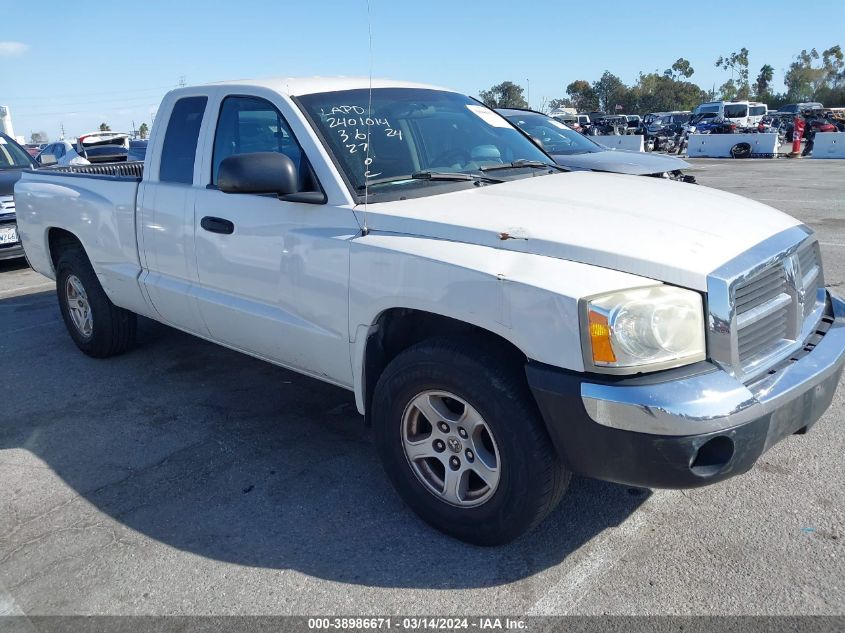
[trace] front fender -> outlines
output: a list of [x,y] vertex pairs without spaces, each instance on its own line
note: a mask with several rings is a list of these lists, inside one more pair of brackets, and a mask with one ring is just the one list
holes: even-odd
[[517,251],[410,235],[372,232],[352,241],[350,265],[350,335],[355,392],[360,408],[363,401],[362,376],[368,335],[381,313],[392,308],[406,308],[424,311],[458,320],[497,334],[510,342],[532,360],[574,371],[584,371],[579,330],[578,303],[580,298],[603,292],[660,283],[649,279],[600,267]]

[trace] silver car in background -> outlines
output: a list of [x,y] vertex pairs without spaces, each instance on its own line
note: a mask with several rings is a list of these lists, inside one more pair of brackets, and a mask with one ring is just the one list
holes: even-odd
[[608,148],[573,130],[561,122],[536,111],[513,109],[499,109],[496,111],[527,134],[549,154],[559,165],[575,170],[588,170],[624,174],[660,177],[694,183],[694,177],[683,174],[682,170],[690,167],[689,163],[676,157],[613,149]]

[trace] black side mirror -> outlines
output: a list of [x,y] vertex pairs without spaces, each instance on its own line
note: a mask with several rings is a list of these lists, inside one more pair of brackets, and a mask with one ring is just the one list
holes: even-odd
[[276,194],[282,196],[296,193],[298,189],[297,169],[292,160],[286,155],[275,152],[257,152],[233,155],[223,160],[219,165],[217,184],[220,191],[230,193]]

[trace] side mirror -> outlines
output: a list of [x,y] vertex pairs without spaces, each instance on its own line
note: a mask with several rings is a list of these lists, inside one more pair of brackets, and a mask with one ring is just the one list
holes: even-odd
[[220,191],[230,193],[276,194],[282,196],[296,193],[298,189],[297,169],[292,160],[286,155],[275,152],[256,152],[230,156],[221,162],[218,171],[217,184]]
[[38,161],[41,165],[46,166],[54,165],[58,162],[54,154],[43,154],[39,157]]

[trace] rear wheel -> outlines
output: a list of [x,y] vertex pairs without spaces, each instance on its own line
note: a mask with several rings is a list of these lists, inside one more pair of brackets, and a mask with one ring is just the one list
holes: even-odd
[[567,486],[570,476],[554,451],[518,361],[506,355],[490,351],[491,345],[482,340],[453,341],[435,338],[416,345],[398,355],[385,370],[377,384],[372,406],[375,441],[386,471],[399,494],[411,508],[433,527],[462,540],[479,545],[495,545],[509,542],[534,527],[557,505]]
[[69,334],[81,351],[93,357],[107,357],[123,353],[132,346],[135,337],[137,317],[134,313],[115,306],[106,295],[82,248],[76,245],[70,245],[61,253],[56,268],[57,294],[61,313]]

